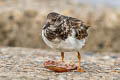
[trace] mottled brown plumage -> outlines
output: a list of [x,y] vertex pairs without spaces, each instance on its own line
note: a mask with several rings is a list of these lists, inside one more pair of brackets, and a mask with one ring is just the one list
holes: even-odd
[[87,30],[88,28],[89,27],[85,25],[82,21],[77,19],[78,18],[74,18],[58,14],[59,13],[51,12],[53,13],[49,13],[47,17],[47,21],[43,29],[47,32],[44,34],[48,40],[53,40],[57,38],[63,40],[67,39],[68,36],[71,36],[72,30],[73,29],[74,29],[76,34],[75,33],[75,37],[79,40],[80,40],[88,36]]

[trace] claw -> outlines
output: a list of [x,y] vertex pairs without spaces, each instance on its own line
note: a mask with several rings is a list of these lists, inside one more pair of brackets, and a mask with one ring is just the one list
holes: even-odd
[[82,69],[79,69],[78,67],[77,72],[86,72]]

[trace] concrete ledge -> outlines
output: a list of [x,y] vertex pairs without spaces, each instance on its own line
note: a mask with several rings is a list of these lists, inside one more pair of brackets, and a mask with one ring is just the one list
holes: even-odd
[[[87,72],[81,73],[75,71],[77,70],[71,71],[73,72],[57,73],[53,72],[46,69],[45,69],[43,65],[44,61],[51,59],[54,60],[60,60],[60,53],[58,52],[43,50],[39,49],[25,48],[20,48],[16,47],[12,48],[8,47],[9,48],[0,48],[0,80],[119,80],[120,78],[120,58],[120,54],[112,53],[99,53],[81,52],[82,58],[82,62],[81,67]],[[75,62],[77,65],[77,58],[75,52],[70,52],[72,53],[66,53],[65,56],[65,61],[69,61],[71,60]]]

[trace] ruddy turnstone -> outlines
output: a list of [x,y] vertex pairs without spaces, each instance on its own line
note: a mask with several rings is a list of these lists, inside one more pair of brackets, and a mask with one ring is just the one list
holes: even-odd
[[42,32],[42,37],[45,43],[50,47],[61,52],[62,61],[64,62],[64,52],[76,51],[78,55],[78,72],[83,72],[83,71],[80,67],[80,63],[81,57],[79,52],[81,48],[85,45],[85,39],[88,35],[87,30],[89,26],[87,26],[80,20],[76,18],[66,16],[59,14],[55,12],[52,12],[47,15],[47,19],[46,23],[43,27]]

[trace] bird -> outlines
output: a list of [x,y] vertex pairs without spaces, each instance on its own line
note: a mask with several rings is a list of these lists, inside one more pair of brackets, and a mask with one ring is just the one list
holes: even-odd
[[77,52],[78,62],[78,66],[77,71],[80,72],[84,72],[84,70],[80,68],[81,63],[80,65],[81,60],[80,49],[85,45],[85,41],[88,35],[87,29],[88,31],[89,26],[84,23],[83,21],[76,18],[75,18],[68,16],[63,15],[56,12],[50,12],[47,16],[47,18],[45,24],[43,25],[42,32],[42,38],[45,43],[51,48],[53,49],[61,52],[61,61],[64,62],[64,52],[73,52],[73,51]]

